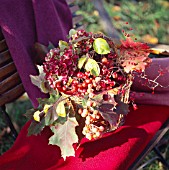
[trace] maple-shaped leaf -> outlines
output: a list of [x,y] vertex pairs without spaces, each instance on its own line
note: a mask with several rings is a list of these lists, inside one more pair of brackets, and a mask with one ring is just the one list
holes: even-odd
[[116,103],[117,103],[115,111],[117,114],[123,114],[124,115],[128,114],[129,110],[129,105],[128,104],[123,102],[122,100],[121,102],[121,98],[120,95],[116,95],[115,98]]
[[45,118],[44,118],[40,121],[42,122],[32,121],[28,129],[28,136],[33,135],[37,135],[44,129],[45,125]]
[[151,62],[151,59],[148,58],[148,56],[150,53],[150,49],[148,45],[144,43],[136,42],[135,42],[129,37],[124,41],[122,41],[122,43],[120,47],[120,55],[122,56],[123,60],[123,62],[121,63],[124,68],[125,72],[128,73],[134,71],[144,71],[146,66]]
[[121,114],[125,115],[128,114],[129,110],[129,105],[123,102],[119,102],[116,107],[115,111],[117,114]]
[[48,94],[50,95],[49,98],[45,98],[41,99],[43,98],[38,98],[39,107],[41,108],[42,107],[43,108],[46,104],[50,105],[56,102],[60,97],[59,93],[53,93],[55,92]]
[[75,156],[75,152],[73,146],[72,146],[73,144],[78,142],[78,137],[75,130],[75,127],[78,126],[78,121],[77,123],[76,118],[72,117],[74,118],[68,118],[66,122],[63,124],[59,124],[59,122],[56,126],[52,126],[51,129],[54,134],[54,135],[49,138],[49,144],[55,145],[59,146],[61,150],[61,154],[64,160],[67,158],[65,157],[74,156]]
[[27,110],[25,114],[24,114],[29,120],[32,119],[33,115],[36,110],[34,108],[30,108],[32,109]]
[[119,121],[120,115],[113,111],[108,111],[110,112],[100,112],[102,116],[105,120],[109,122],[110,128],[112,130],[116,129],[118,125]]
[[31,81],[34,85],[41,89],[42,92],[46,93],[50,92],[49,91],[45,85],[46,82],[45,77],[45,73],[43,71],[43,66],[39,66],[39,64],[37,67],[39,71],[39,75],[37,76],[30,75]]

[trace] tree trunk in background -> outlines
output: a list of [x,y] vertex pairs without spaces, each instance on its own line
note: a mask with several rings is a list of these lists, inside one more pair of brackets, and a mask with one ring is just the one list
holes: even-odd
[[101,23],[102,26],[104,30],[108,37],[109,36],[113,38],[118,39],[119,39],[119,33],[114,27],[112,23],[111,19],[109,15],[105,9],[104,7],[103,0],[93,0],[93,2],[95,9],[99,12]]

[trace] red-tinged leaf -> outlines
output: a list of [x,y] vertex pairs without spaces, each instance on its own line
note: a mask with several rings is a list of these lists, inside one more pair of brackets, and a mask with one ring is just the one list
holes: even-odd
[[121,102],[117,104],[115,112],[118,114],[123,114],[124,115],[128,114],[129,110],[129,105],[123,102]]
[[120,54],[123,59],[123,62],[121,63],[124,68],[125,72],[130,73],[128,72],[137,71],[144,71],[146,66],[152,61],[148,58],[148,56],[150,53],[150,49],[148,45],[144,43],[136,42],[135,42],[129,37],[124,41],[122,41],[122,44],[120,48]]
[[115,105],[109,102],[106,102],[102,103],[99,107],[99,111],[104,112],[102,113],[112,114],[115,108]]
[[120,115],[115,112],[111,111],[112,112],[100,112],[102,116],[105,120],[109,122],[110,128],[112,130],[114,130],[118,127],[119,123]]
[[125,115],[128,114],[129,110],[129,105],[121,101],[121,98],[118,94],[115,98],[115,100],[117,103],[115,111],[117,114],[121,114]]
[[99,106],[99,110],[102,116],[105,120],[109,122],[110,128],[112,130],[116,129],[117,128],[120,116],[119,114],[118,114],[114,111],[115,109],[116,102],[112,103],[108,102],[105,102]]
[[73,146],[72,146],[73,144],[78,142],[78,137],[75,130],[75,127],[78,126],[78,121],[77,123],[76,118],[68,118],[68,120],[63,124],[59,124],[59,122],[56,126],[52,126],[51,129],[54,134],[54,135],[50,137],[49,142],[49,144],[55,145],[59,146],[61,150],[61,154],[65,161],[66,157],[73,156],[75,156],[75,152]]

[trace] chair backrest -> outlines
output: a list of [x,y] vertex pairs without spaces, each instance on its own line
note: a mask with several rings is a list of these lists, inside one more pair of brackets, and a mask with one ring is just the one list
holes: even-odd
[[1,30],[0,31],[0,106],[1,106],[14,100],[23,94],[25,90],[24,89],[20,78],[18,73],[17,72],[15,65],[13,61],[4,37]]
[[[1,30],[0,28],[0,106],[2,106],[8,103],[13,101],[21,96],[25,91],[22,83],[16,68],[12,58],[5,39]],[[76,15],[76,11],[80,8],[74,3],[76,1],[74,0],[67,0],[67,2],[70,8],[72,14],[73,20],[73,28],[76,29],[82,29],[83,27],[83,25],[79,23],[82,21],[83,17],[80,15]]]

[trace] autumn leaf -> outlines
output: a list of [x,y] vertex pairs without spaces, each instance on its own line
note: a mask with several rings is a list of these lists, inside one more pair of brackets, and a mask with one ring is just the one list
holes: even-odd
[[118,114],[123,114],[124,115],[128,114],[129,110],[129,105],[128,104],[123,102],[122,100],[121,102],[121,98],[120,95],[116,95],[115,98],[116,104],[117,102],[116,109],[114,111]]
[[74,118],[68,118],[68,120],[63,124],[59,124],[59,122],[56,126],[52,126],[51,129],[54,134],[54,135],[49,138],[49,144],[55,145],[59,146],[61,150],[61,154],[64,160],[67,158],[65,157],[74,156],[75,156],[75,152],[73,146],[72,146],[73,144],[78,142],[78,137],[75,130],[75,127],[78,126],[78,121],[77,123],[76,118],[72,117]]
[[105,120],[109,122],[110,128],[112,130],[116,129],[119,122],[120,115],[115,112],[111,111],[112,112],[100,112],[102,116]]
[[45,73],[43,71],[43,66],[39,66],[39,64],[37,67],[39,71],[39,75],[37,76],[30,75],[31,81],[34,85],[41,89],[42,92],[47,93],[50,91],[45,87],[45,81],[46,83],[45,77]]
[[106,54],[110,53],[110,49],[109,45],[105,39],[101,38],[97,38],[94,40],[93,47],[95,52],[99,54]]
[[66,110],[64,104],[66,102],[62,101],[61,102],[60,101],[56,107],[56,113],[59,115],[57,116],[66,117]]
[[37,135],[44,129],[45,125],[45,119],[44,117],[41,121],[41,122],[32,121],[28,129],[28,136],[33,135]]
[[91,74],[95,76],[99,76],[100,72],[100,68],[97,62],[93,59],[89,58],[86,63],[85,65],[85,69],[86,71],[90,71]]
[[151,59],[148,58],[148,56],[150,53],[150,49],[148,45],[144,43],[136,42],[134,42],[129,36],[124,42],[123,40],[120,49],[120,54],[123,60],[123,62],[121,63],[124,68],[124,71],[127,73],[134,71],[144,71],[146,66],[151,62]]
[[147,34],[143,36],[142,37],[143,42],[151,44],[157,44],[158,42],[158,38],[153,36],[149,34]]
[[118,114],[123,114],[124,115],[128,114],[129,110],[129,105],[123,102],[119,102],[116,107],[115,113],[116,112]]
[[38,109],[33,115],[33,117],[35,121],[40,122],[40,115],[41,113]]
[[68,47],[68,43],[65,41],[60,40],[59,43],[59,47],[61,51],[63,51]]
[[82,56],[78,61],[78,67],[80,70],[83,66],[87,58],[86,56]]
[[69,37],[71,37],[77,33],[78,32],[74,29],[70,29],[69,33]]

